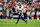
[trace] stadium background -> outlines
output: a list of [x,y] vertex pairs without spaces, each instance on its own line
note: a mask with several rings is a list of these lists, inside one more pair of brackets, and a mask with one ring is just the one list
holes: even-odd
[[[30,2],[29,4],[32,2],[34,3],[34,5],[36,5],[35,10],[34,12],[33,10],[32,17],[34,16],[35,18],[36,19],[37,19],[36,16],[39,17],[40,20],[40,4],[40,0],[0,0],[0,16],[1,14],[4,20],[6,16],[7,17],[10,19],[11,19],[11,15],[10,17],[11,13],[11,10],[9,9],[13,9],[14,14],[13,12],[14,16],[13,14],[14,17],[16,14],[19,14],[14,12],[16,10],[14,9],[12,8],[14,7],[16,2],[15,1],[19,2],[17,1],[19,1],[27,3]],[[31,12],[27,12],[27,16],[28,14],[29,13]],[[39,4],[35,4],[37,3],[39,3]],[[7,4],[7,8],[6,6]],[[35,14],[35,16],[33,15]],[[29,17],[28,15],[27,17]],[[30,6],[31,5],[29,5],[29,6]],[[39,8],[38,9],[38,7],[39,7]],[[38,14],[39,14],[39,15],[38,16]]]

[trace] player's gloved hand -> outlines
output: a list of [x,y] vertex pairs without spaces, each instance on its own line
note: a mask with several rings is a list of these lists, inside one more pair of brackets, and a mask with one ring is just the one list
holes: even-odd
[[23,15],[23,14],[24,13],[20,14]]
[[18,11],[15,12],[18,13]]

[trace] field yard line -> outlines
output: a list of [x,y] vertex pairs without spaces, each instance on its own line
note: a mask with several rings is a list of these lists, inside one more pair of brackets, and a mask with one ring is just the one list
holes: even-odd
[[[0,21],[1,22],[18,22],[16,21]],[[26,21],[29,22],[37,22],[35,21]],[[25,22],[23,21],[18,21],[21,22]]]

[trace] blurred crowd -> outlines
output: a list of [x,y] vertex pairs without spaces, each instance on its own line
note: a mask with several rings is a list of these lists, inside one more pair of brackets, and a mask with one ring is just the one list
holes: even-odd
[[[4,10],[7,9],[11,8],[10,9],[12,8],[16,8],[17,6],[17,3],[19,3],[18,5],[20,5],[19,1],[20,3],[21,1],[22,5],[26,5],[23,7],[27,7],[28,11],[30,11],[31,9],[28,8],[32,8],[32,10],[33,10],[38,9],[39,9],[39,12],[40,10],[39,7],[40,9],[40,0],[0,0],[0,9],[1,11],[3,7]],[[34,8],[35,8],[36,9],[34,9]]]
[[[18,9],[22,7],[25,9],[25,7],[27,12],[33,11],[32,12],[35,12],[36,15],[36,12],[40,12],[40,0],[0,0],[0,16],[2,13],[3,10],[10,9],[10,13],[15,12],[15,10],[17,7]],[[18,8],[19,5],[19,8]],[[22,6],[21,5],[22,5]],[[21,7],[20,6],[21,6]],[[25,10],[24,11],[25,11]]]

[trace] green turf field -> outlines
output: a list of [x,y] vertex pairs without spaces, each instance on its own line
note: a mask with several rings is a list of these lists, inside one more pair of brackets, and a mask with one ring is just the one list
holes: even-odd
[[18,24],[15,24],[17,20],[18,19],[10,20],[12,19],[7,20],[3,19],[0,19],[0,27],[40,27],[40,20],[27,20],[27,24],[22,20],[20,19]]

